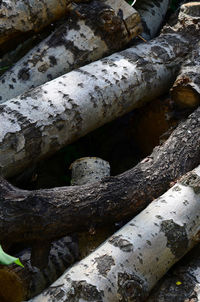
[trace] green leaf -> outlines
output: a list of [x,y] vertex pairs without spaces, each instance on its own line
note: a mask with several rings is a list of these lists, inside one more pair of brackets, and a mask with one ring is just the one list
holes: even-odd
[[5,253],[2,248],[0,244],[0,264],[5,265],[9,265],[13,263],[15,263],[20,266],[24,267],[22,263],[20,262],[19,258],[16,258]]
[[6,70],[10,68],[10,66],[2,66],[4,67],[0,67],[0,71],[2,71]]

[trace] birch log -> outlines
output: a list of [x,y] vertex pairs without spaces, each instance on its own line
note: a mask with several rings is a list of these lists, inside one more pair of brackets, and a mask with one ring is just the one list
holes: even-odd
[[150,296],[147,300],[147,302],[170,302],[174,301],[181,302],[195,302],[200,301],[200,258],[199,254],[200,246],[199,244],[195,248],[178,263],[169,272],[156,286],[153,290],[152,294]]
[[[164,34],[147,44],[141,44],[85,66],[62,76],[0,105],[0,156],[0,165],[4,176],[11,176],[21,171],[30,164],[55,152],[65,145],[72,142],[91,131],[120,116],[163,93],[168,91],[175,78],[180,64],[191,47],[199,38],[199,24],[193,24],[193,17],[185,14],[183,6],[180,16],[180,22],[173,28],[167,28]],[[188,23],[184,28],[182,20]]]
[[136,3],[134,6],[141,16],[143,28],[142,36],[147,40],[149,40],[155,37],[158,33],[164,21],[164,18],[168,9],[169,4],[170,0],[163,0],[159,1],[155,0],[138,0],[140,1],[136,1]]
[[99,182],[82,186],[75,186],[32,191],[21,190],[14,187],[1,177],[0,180],[0,237],[1,243],[28,242],[32,245],[44,246],[50,242],[67,234],[86,229],[88,230],[91,226],[105,225],[113,222],[117,222],[131,217],[140,211],[155,198],[161,195],[168,189],[171,182],[175,180],[200,163],[200,137],[199,133],[200,125],[200,108],[198,108],[184,123],[180,124],[167,141],[161,146],[155,149],[152,154],[133,168],[118,176],[112,177],[108,177]]
[[[142,28],[139,15],[134,8],[129,5],[123,0],[109,0],[105,1],[94,1],[77,5],[68,17],[67,21],[59,27],[47,38],[35,47],[24,57],[0,78],[0,102],[13,98],[29,89],[40,85],[68,72],[89,62],[94,61],[117,50],[121,49],[135,36],[142,32]],[[123,12],[123,18],[118,16],[118,12]]]
[[[180,71],[179,75],[176,80],[171,90],[171,95],[173,99],[179,106],[184,107],[194,107],[199,105],[200,103],[200,43],[198,43],[194,50],[189,54],[187,59],[183,64]],[[199,10],[199,14],[200,16],[200,12]]]
[[30,0],[26,1],[20,0],[4,0],[0,2],[0,45],[6,42],[16,36],[27,32],[34,31],[36,32],[41,30],[44,27],[50,24],[54,21],[66,15],[66,14],[69,9],[68,5],[72,1],[68,0]]
[[60,277],[65,270],[73,263],[78,260],[78,247],[76,243],[71,237],[67,236],[63,238],[52,243],[50,250],[48,261],[48,266],[42,269],[40,269],[32,265],[31,264],[31,252],[29,248],[21,252],[17,255],[20,259],[24,266],[24,268],[18,266],[14,264],[7,267],[0,268],[0,299],[7,302],[21,302],[22,300],[29,299],[34,296],[40,293],[43,289],[47,287],[59,277]]
[[167,272],[170,267],[182,257],[199,241],[200,223],[200,165],[198,168],[184,176],[179,182],[163,195],[159,198],[153,201],[148,207],[116,233],[112,236],[94,252],[86,258],[68,270],[54,283],[40,295],[29,301],[34,302],[62,302],[66,301],[70,302],[93,301],[103,302],[126,301],[144,301],[149,292],[160,278]]

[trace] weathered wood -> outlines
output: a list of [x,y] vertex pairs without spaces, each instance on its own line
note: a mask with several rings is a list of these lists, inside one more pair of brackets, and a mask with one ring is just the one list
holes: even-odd
[[93,301],[105,302],[124,301],[144,301],[151,289],[162,276],[166,273],[169,268],[189,251],[196,243],[200,241],[199,233],[200,229],[200,165],[198,168],[184,176],[179,182],[159,198],[153,201],[148,207],[116,233],[90,255],[86,258],[67,271],[54,283],[39,296],[30,300],[33,302],[62,302],[66,301],[70,302]]
[[[36,46],[25,56],[0,78],[0,102],[13,98],[26,91],[31,88],[38,86],[49,81],[87,63],[94,61],[123,48],[134,37],[141,33],[142,27],[139,15],[134,8],[129,5],[123,0],[114,0],[98,1],[94,0],[89,3],[85,3],[75,6],[69,15],[67,21],[59,27],[48,37]],[[121,12],[122,16],[119,14]]]
[[[0,166],[5,177],[11,176],[21,171],[34,162],[49,155],[98,127],[130,111],[146,102],[167,91],[173,83],[180,65],[191,46],[199,39],[200,30],[198,24],[193,24],[193,17],[182,13],[180,15],[180,20],[174,28],[165,27],[165,33],[149,43],[141,44],[80,68],[32,90],[18,97],[8,101],[0,105],[0,156]],[[184,19],[187,24],[183,25]]]
[[141,16],[143,28],[142,36],[147,40],[149,40],[155,37],[158,33],[164,21],[164,18],[166,14],[169,4],[170,0],[163,0],[159,1],[155,0],[138,0],[140,1],[136,1],[136,3],[134,6]]
[[24,266],[24,268],[18,266],[14,264],[8,267],[4,267],[0,268],[0,298],[3,297],[5,301],[10,302],[23,301],[21,300],[29,299],[34,296],[40,293],[43,289],[47,287],[59,277],[60,277],[65,270],[73,263],[78,260],[78,247],[76,242],[70,237],[65,237],[61,239],[52,243],[50,250],[48,262],[48,266],[44,269],[40,269],[31,265],[31,250],[29,249],[22,251],[16,256],[19,257]]
[[150,296],[147,300],[147,302],[170,302],[174,301],[181,302],[194,302],[200,300],[200,258],[199,254],[200,248],[199,244],[195,248],[171,269],[167,275],[163,277],[163,278],[153,290]]
[[184,107],[194,107],[200,104],[200,45],[199,43],[189,55],[187,59],[183,64],[180,71],[179,75],[176,80],[171,90],[171,95],[173,99],[179,106]]
[[88,185],[57,188],[32,191],[21,190],[14,187],[1,177],[0,180],[0,234],[1,242],[6,242],[25,241],[34,243],[42,241],[42,246],[45,246],[45,239],[48,242],[79,230],[88,229],[92,226],[99,225],[104,225],[131,217],[140,211],[155,198],[159,196],[168,189],[171,182],[179,177],[199,164],[200,160],[200,137],[199,133],[200,125],[200,108],[198,108],[186,121],[179,125],[167,141],[162,146],[155,148],[152,154],[130,170],[118,176],[105,178],[100,182]]

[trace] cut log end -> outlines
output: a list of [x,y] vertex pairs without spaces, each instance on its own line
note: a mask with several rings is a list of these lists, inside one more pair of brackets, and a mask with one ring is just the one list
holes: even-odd
[[198,106],[200,103],[200,96],[195,89],[194,89],[189,85],[186,86],[178,85],[172,89],[171,94],[173,100],[181,107],[190,107],[192,108]]
[[0,301],[3,302],[20,302],[24,300],[25,294],[25,288],[23,283],[20,279],[18,275],[11,271],[7,268],[1,268],[0,271]]

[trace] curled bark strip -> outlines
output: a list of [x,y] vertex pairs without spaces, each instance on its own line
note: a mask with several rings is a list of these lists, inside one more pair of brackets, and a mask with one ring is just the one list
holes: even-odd
[[[132,301],[139,302],[144,301],[151,289],[163,275],[167,272],[169,268],[189,251],[194,245],[196,236],[200,229],[200,216],[198,215],[200,210],[200,166],[193,171],[184,176],[185,183],[179,182],[159,198],[153,201],[149,206],[111,237],[95,251],[75,266],[65,272],[56,282],[37,297],[30,300],[33,302],[58,302],[70,301],[68,302],[95,301],[103,302],[112,301]],[[196,186],[199,190],[195,191],[193,187],[194,176],[197,182]]]

